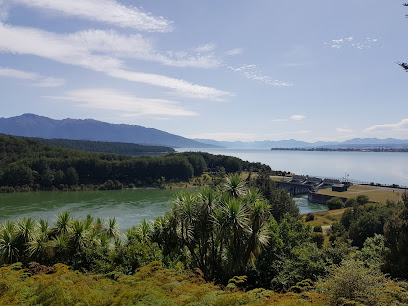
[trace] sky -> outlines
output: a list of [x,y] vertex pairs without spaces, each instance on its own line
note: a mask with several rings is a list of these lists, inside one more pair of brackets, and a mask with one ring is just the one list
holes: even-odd
[[408,8],[403,6],[404,1],[356,0],[329,1],[325,0],[241,0],[207,1],[177,0],[0,0],[0,118],[32,113],[57,119],[71,118],[82,119],[92,118],[106,122],[132,124],[155,128],[186,137],[233,141],[279,140],[290,139],[309,141],[342,141],[357,137],[367,137],[408,139],[408,75],[396,62],[408,62]]

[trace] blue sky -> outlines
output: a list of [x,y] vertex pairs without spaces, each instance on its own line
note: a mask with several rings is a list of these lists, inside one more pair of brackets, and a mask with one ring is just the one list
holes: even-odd
[[368,137],[408,139],[408,75],[395,62],[408,60],[408,10],[401,1],[358,0],[326,1],[281,0],[226,1],[157,0],[153,1],[119,0],[0,0],[0,118],[33,113],[57,119],[70,118],[92,118],[113,123],[137,124],[192,138],[207,138],[219,140],[277,140],[293,138],[306,141],[333,140],[341,141],[357,137]]

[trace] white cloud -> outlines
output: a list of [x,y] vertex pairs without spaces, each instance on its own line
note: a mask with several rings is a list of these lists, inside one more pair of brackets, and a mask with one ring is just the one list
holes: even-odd
[[257,139],[259,137],[255,134],[245,133],[203,133],[199,134],[191,135],[186,135],[185,137],[193,139],[210,139],[220,141],[253,141]]
[[215,101],[222,101],[226,98],[232,96],[232,94],[227,92],[222,91],[217,89],[193,84],[183,80],[171,78],[165,76],[154,74],[142,73],[123,70],[119,69],[108,72],[108,75],[117,78],[135,82],[148,84],[166,88],[171,89],[171,94],[184,97],[202,99],[207,99]]
[[75,90],[67,92],[62,96],[47,96],[46,98],[58,100],[77,102],[80,107],[82,107],[97,110],[105,110],[119,113],[126,117],[147,116],[199,116],[195,112],[184,109],[178,102],[160,99],[148,99],[136,97],[132,95],[111,89],[86,89],[82,90]]
[[336,128],[336,131],[339,133],[352,133],[353,131],[352,129],[342,128]]
[[243,49],[241,48],[234,48],[236,49],[232,49],[225,52],[225,55],[229,56],[233,56],[242,54],[243,53]]
[[214,51],[216,49],[216,45],[213,43],[208,43],[203,45],[202,45],[194,49],[196,51],[194,52],[201,53],[206,53]]
[[306,116],[302,115],[293,115],[289,118],[292,120],[298,121],[302,120],[306,118]]
[[45,77],[41,75],[35,73],[18,70],[8,68],[4,68],[0,67],[0,77],[4,77],[20,79],[25,80],[36,81],[30,85],[37,87],[56,87],[61,86],[65,84],[65,80],[59,78]]
[[400,121],[400,122],[392,124],[389,124],[375,125],[365,129],[364,132],[383,131],[389,130],[396,131],[407,131],[408,133],[408,119],[404,119]]
[[169,66],[184,67],[207,68],[213,68],[220,65],[219,61],[212,55],[191,55],[186,52],[175,52],[169,51],[162,53],[156,51],[152,43],[139,34],[129,35],[124,35],[120,34],[115,31],[91,30],[87,30],[71,34],[66,38],[74,45],[86,47],[89,52],[113,56],[121,58],[132,58],[149,61],[154,61]]
[[302,120],[306,118],[306,116],[302,115],[293,115],[288,118],[278,118],[270,120],[270,122],[288,122],[290,120],[298,121]]
[[8,16],[8,6],[5,2],[4,0],[0,0],[0,22],[6,20]]
[[153,32],[169,32],[172,30],[171,23],[161,17],[156,17],[142,11],[137,8],[125,6],[113,0],[29,0],[11,0],[11,2],[45,10],[51,10],[65,15],[74,16],[85,19],[102,22],[125,28],[130,28],[142,31]]
[[5,77],[16,78],[18,79],[33,80],[37,79],[38,75],[34,73],[18,70],[7,68],[0,68],[0,76]]
[[[143,83],[170,89],[172,94],[180,95],[191,98],[206,99],[220,101],[233,94],[213,88],[197,85],[182,80],[155,74],[151,74],[128,71],[125,67],[124,63],[121,59],[111,56],[109,50],[117,54],[122,54],[131,51],[125,46],[118,46],[125,42],[123,36],[118,35],[114,32],[95,31],[87,32],[80,32],[69,35],[61,35],[31,28],[9,26],[0,23],[0,52],[33,55],[53,60],[60,63],[77,66],[95,71],[102,72],[110,76],[135,82]],[[149,44],[142,39],[141,36],[135,35],[130,38],[131,45],[140,51],[141,57],[145,56],[148,52],[143,53],[144,48],[149,50]],[[114,51],[115,41],[118,47]]]
[[326,42],[323,44],[328,45],[332,48],[339,49],[344,47],[348,47],[360,49],[367,49],[371,48],[376,45],[380,42],[380,39],[376,38],[372,38],[356,39],[355,38],[350,36],[350,37],[343,38],[331,40],[330,42]]
[[245,77],[248,79],[257,81],[276,87],[286,87],[293,86],[293,84],[289,82],[284,82],[277,80],[273,80],[271,77],[264,75],[258,70],[256,65],[250,64],[252,65],[246,65],[235,67],[231,66],[227,66],[227,70],[228,69],[232,71],[240,73]]

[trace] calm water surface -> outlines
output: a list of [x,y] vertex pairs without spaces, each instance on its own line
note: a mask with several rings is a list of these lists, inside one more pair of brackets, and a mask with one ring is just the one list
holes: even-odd
[[48,219],[52,224],[56,219],[57,214],[62,211],[69,211],[73,216],[83,218],[89,213],[96,217],[107,219],[115,216],[120,225],[121,229],[126,229],[141,223],[144,218],[148,220],[153,220],[158,216],[163,215],[171,207],[171,200],[177,190],[161,190],[139,189],[136,190],[94,191],[66,192],[37,192],[5,194],[0,194],[0,224],[7,220],[13,220],[25,217],[31,217],[37,220],[41,218]]
[[[149,190],[139,189],[137,190],[95,191],[65,192],[39,192],[4,194],[0,194],[0,224],[7,220],[16,220],[25,217],[31,217],[37,220],[41,218],[47,219],[53,224],[59,212],[64,211],[69,211],[74,217],[83,218],[88,214],[106,219],[110,217],[115,217],[119,223],[122,232],[134,225],[140,224],[143,219],[153,220],[158,216],[164,215],[166,211],[170,209],[172,199],[177,190]],[[301,213],[305,213],[322,210],[328,210],[325,206],[308,203],[307,197],[296,197],[295,201],[299,207]]]
[[177,151],[203,151],[214,154],[220,154],[233,156],[253,162],[260,162],[268,165],[274,170],[288,171],[296,174],[332,178],[343,178],[346,171],[349,175],[349,179],[361,182],[370,182],[386,184],[398,184],[402,186],[408,186],[408,153],[398,152],[335,152],[301,151],[280,151],[264,149],[196,149],[177,149]]

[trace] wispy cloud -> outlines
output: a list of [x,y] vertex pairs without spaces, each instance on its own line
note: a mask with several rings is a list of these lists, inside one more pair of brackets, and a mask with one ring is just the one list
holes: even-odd
[[259,137],[255,134],[247,133],[200,133],[202,134],[186,135],[184,136],[189,138],[196,139],[210,139],[220,141],[253,141],[257,139]]
[[302,120],[306,118],[306,116],[302,115],[293,115],[289,118],[296,121],[298,121]]
[[135,82],[148,84],[166,88],[172,89],[171,94],[178,96],[201,99],[207,99],[215,101],[222,101],[226,98],[232,96],[232,94],[227,92],[222,91],[217,89],[193,84],[183,80],[171,78],[164,76],[155,74],[151,74],[128,71],[120,69],[116,69],[108,72],[107,74],[113,77],[130,81]]
[[[185,81],[161,75],[136,72],[127,69],[123,60],[114,56],[108,51],[113,48],[115,39],[122,43],[123,37],[110,32],[97,32],[96,37],[90,37],[89,33],[83,32],[76,33],[69,35],[62,35],[31,28],[9,26],[4,24],[0,23],[0,52],[4,52],[16,54],[24,54],[33,55],[45,58],[61,63],[77,66],[95,71],[102,72],[109,76],[127,80],[161,87],[170,89],[172,94],[180,95],[190,98],[206,99],[220,101],[233,94],[213,88],[194,84]],[[137,35],[131,38],[132,44],[141,46],[138,50],[143,49],[144,41]],[[118,46],[117,53],[127,53],[126,47]]]
[[146,13],[135,7],[127,7],[113,0],[33,0],[9,0],[13,3],[41,9],[54,11],[65,15],[74,16],[85,19],[111,24],[119,27],[136,29],[140,31],[155,32],[170,32],[172,29],[171,23],[161,17],[157,17],[150,14]]
[[352,129],[342,128],[336,128],[336,132],[341,133],[352,133],[353,131]]
[[293,115],[288,118],[278,118],[270,120],[270,122],[287,122],[291,120],[296,121],[300,121],[306,118],[306,116],[304,115],[294,114],[296,115]]
[[239,55],[243,53],[243,49],[241,48],[234,48],[236,49],[232,49],[225,52],[224,54],[228,56],[232,56]]
[[203,45],[202,45],[196,48],[195,47],[195,52],[200,53],[206,53],[214,51],[216,49],[216,45],[213,43],[208,43]]
[[46,77],[36,73],[29,72],[13,69],[0,67],[0,77],[5,77],[18,79],[25,80],[33,81],[34,82],[29,84],[32,86],[39,87],[56,87],[61,86],[65,84],[65,80],[60,78],[58,78]]
[[91,30],[87,30],[74,33],[67,36],[67,39],[74,45],[85,47],[88,51],[96,54],[100,54],[114,56],[118,58],[133,58],[148,61],[158,62],[164,65],[180,67],[211,68],[218,67],[220,63],[213,54],[191,54],[187,52],[177,52],[172,51],[160,52],[155,49],[151,41],[147,40],[141,34],[123,35],[115,31]]
[[361,50],[362,49],[367,49],[371,48],[376,45],[380,42],[380,39],[376,38],[357,39],[351,36],[350,37],[335,39],[324,43],[325,45],[329,45],[331,48],[338,49],[346,47],[356,48]]
[[149,99],[137,97],[130,94],[111,89],[86,89],[82,90],[75,90],[67,92],[62,96],[47,96],[46,98],[58,100],[77,102],[80,107],[96,110],[103,110],[112,111],[126,117],[149,116],[198,116],[197,112],[190,111],[183,108],[178,102],[160,99]]
[[364,129],[364,132],[383,131],[389,130],[396,131],[407,131],[408,133],[408,119],[404,119],[400,121],[400,122],[392,124],[387,124],[375,125]]
[[244,65],[236,67],[231,66],[227,66],[227,69],[239,73],[248,79],[257,81],[276,87],[286,87],[293,86],[293,84],[289,82],[283,82],[278,80],[274,80],[270,77],[263,74],[259,70],[256,65],[251,64],[249,65]]

